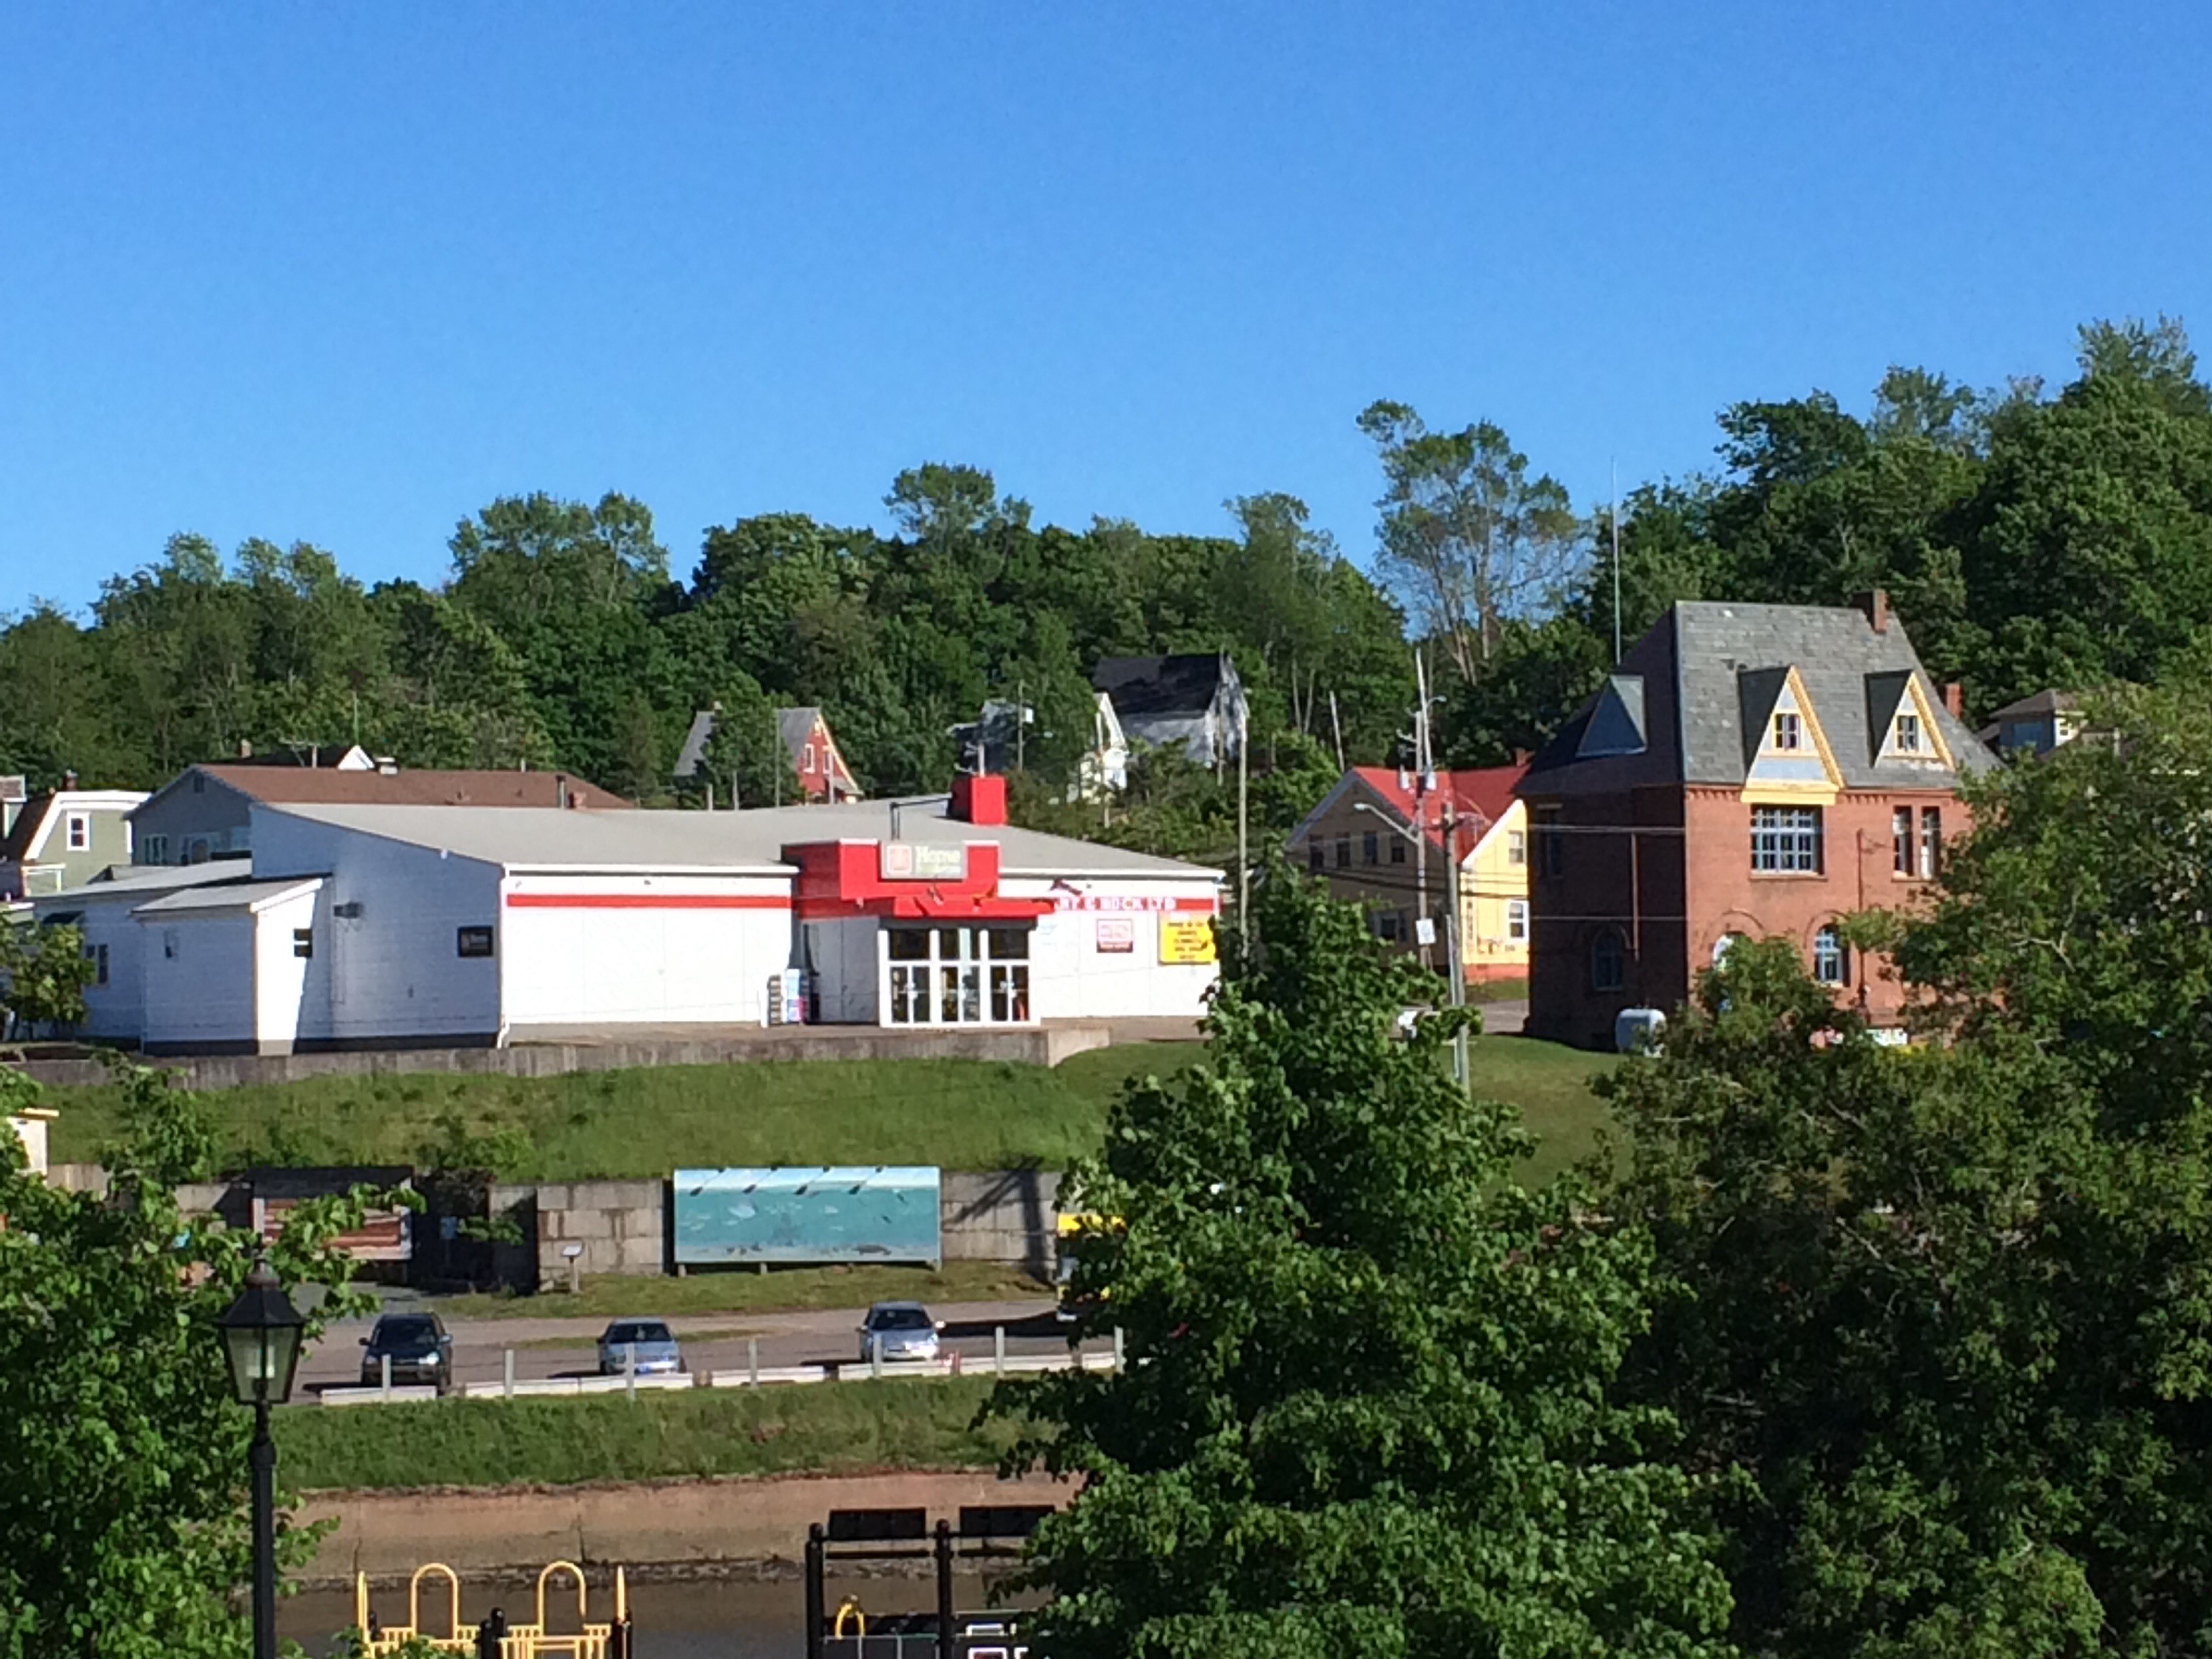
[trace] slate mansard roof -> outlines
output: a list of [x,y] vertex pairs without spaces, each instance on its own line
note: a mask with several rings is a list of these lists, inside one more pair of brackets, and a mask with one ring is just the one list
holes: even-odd
[[[1878,633],[1866,612],[1855,608],[1684,602],[1677,605],[1628,652],[1613,676],[1536,757],[1521,789],[1523,794],[1586,793],[1668,783],[1741,787],[1758,750],[1765,724],[1793,670],[1831,749],[1844,788],[1941,789],[1998,763],[1973,733],[1947,709],[1900,623],[1893,618]],[[1957,770],[1935,763],[1881,757],[1888,725],[1916,681]]]

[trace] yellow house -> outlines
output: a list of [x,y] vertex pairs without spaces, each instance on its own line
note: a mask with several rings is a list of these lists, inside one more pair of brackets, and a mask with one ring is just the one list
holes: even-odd
[[[1384,768],[1352,768],[1290,835],[1289,854],[1328,882],[1333,896],[1364,903],[1376,936],[1441,966],[1447,899],[1445,836],[1449,829],[1460,866],[1462,958],[1465,977],[1473,981],[1526,978],[1529,963],[1528,845],[1524,806],[1513,793],[1526,768],[1516,766],[1435,773],[1427,781]],[[1425,916],[1432,923],[1433,945],[1422,944],[1419,923]]]

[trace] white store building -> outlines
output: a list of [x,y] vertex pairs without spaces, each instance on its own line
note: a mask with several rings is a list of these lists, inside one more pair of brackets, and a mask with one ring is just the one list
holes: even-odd
[[1222,878],[1214,870],[1006,825],[1002,779],[963,780],[953,799],[901,806],[878,802],[726,812],[256,804],[250,872],[68,897],[107,955],[93,1026],[157,1052],[287,1052],[306,1048],[501,1043],[538,1037],[761,1024],[782,1013],[771,994],[804,981],[811,992],[807,1017],[825,1023],[909,1028],[1024,1025],[1056,1019],[1199,1016],[1216,975],[1212,937]]

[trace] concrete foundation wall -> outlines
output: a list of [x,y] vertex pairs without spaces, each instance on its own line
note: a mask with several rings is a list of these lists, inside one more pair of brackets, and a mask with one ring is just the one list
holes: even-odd
[[[287,1084],[318,1077],[428,1073],[528,1078],[647,1066],[830,1060],[969,1059],[1053,1066],[1074,1054],[1105,1046],[1115,1038],[1105,1023],[1085,1023],[1041,1028],[891,1032],[837,1027],[789,1027],[715,1038],[611,1042],[523,1041],[512,1047],[397,1048],[259,1055],[251,1054],[179,1055],[161,1060],[182,1087],[198,1090]],[[18,1061],[15,1067],[49,1087],[92,1086],[107,1082],[106,1068],[95,1060]]]
[[1020,1265],[1041,1278],[1049,1274],[1054,1259],[1057,1196],[1061,1178],[1058,1171],[1030,1170],[989,1172],[944,1171],[940,1179],[940,1239],[944,1259],[991,1261]]

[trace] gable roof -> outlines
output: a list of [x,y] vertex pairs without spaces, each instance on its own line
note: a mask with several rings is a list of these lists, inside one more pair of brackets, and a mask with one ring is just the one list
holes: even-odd
[[1097,665],[1090,679],[1094,689],[1109,694],[1120,717],[1151,714],[1200,714],[1210,708],[1225,684],[1234,688],[1237,684],[1234,668],[1225,654],[1212,653],[1103,658]]
[[1887,720],[1878,723],[1874,710],[1896,688],[1916,678],[1958,771],[1978,773],[1996,766],[1996,758],[1942,702],[1901,623],[1893,617],[1881,632],[1856,608],[1683,602],[1674,606],[1625,656],[1620,673],[1641,676],[1647,692],[1646,748],[1641,755],[1586,757],[1580,748],[1604,692],[1589,701],[1537,757],[1523,785],[1522,793],[1593,793],[1666,782],[1742,787],[1764,727],[1791,669],[1826,738],[1844,787],[1921,789],[1950,787],[1958,774],[1940,766],[1880,757]]
[[37,860],[65,810],[94,811],[121,811],[126,815],[148,798],[143,792],[114,790],[49,790],[32,798],[22,806],[5,836],[0,837],[0,864],[21,864]]
[[635,804],[577,776],[552,770],[437,769],[359,770],[219,763],[194,766],[154,796],[161,799],[197,772],[252,800],[274,804],[375,804],[550,809],[561,804],[562,793],[580,797],[583,806],[603,810],[631,808]]
[[[1442,854],[1443,841],[1439,825],[1442,799],[1449,799],[1460,817],[1479,822],[1474,840],[1467,843],[1467,857],[1516,805],[1516,786],[1527,769],[1523,765],[1437,772],[1437,794],[1430,805],[1427,842]],[[1392,768],[1356,767],[1346,769],[1338,782],[1289,834],[1286,845],[1298,845],[1346,793],[1357,791],[1370,796],[1407,827],[1413,823],[1416,806],[1410,778],[1401,784],[1401,775]]]
[[[828,721],[819,705],[776,708],[775,712],[779,738],[794,768],[799,765],[805,744],[809,741],[817,721],[827,733]],[[718,726],[719,708],[696,712],[682,745],[672,775],[680,780],[696,776],[704,757],[704,750]],[[836,771],[852,781],[832,732],[830,744]]]
[[2010,719],[2078,713],[2081,707],[2081,699],[2075,694],[2052,689],[2045,689],[2026,696],[1996,710],[1990,718],[1994,723]]

